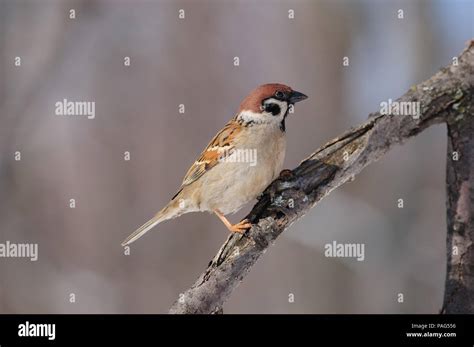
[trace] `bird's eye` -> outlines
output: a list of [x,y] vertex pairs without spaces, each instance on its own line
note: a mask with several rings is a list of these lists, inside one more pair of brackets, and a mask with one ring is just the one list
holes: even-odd
[[277,91],[275,94],[276,97],[278,98],[282,98],[284,97],[284,93],[280,91]]

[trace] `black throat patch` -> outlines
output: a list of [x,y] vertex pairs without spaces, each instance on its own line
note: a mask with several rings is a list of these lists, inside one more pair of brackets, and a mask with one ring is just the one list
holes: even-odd
[[286,122],[285,124],[286,117],[286,113],[282,120],[279,127],[282,132],[285,132],[286,130]]
[[282,121],[280,123],[279,127],[282,132],[286,132],[286,119],[288,115],[289,111],[290,108],[288,107],[286,112],[284,116],[283,117]]

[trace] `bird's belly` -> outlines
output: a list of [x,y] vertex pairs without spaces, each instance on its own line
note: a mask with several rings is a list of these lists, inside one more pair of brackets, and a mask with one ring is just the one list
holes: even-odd
[[270,153],[260,152],[255,161],[245,162],[221,162],[208,172],[203,178],[199,209],[202,211],[212,211],[217,209],[224,214],[234,213],[247,203],[255,198],[262,193],[265,188],[273,181],[282,169],[284,157],[284,148],[282,151]]

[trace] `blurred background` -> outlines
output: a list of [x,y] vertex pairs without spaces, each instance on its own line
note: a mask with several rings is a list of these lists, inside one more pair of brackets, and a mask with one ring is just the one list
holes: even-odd
[[[298,104],[287,122],[288,146],[285,167],[293,168],[319,146],[349,128],[360,123],[383,102],[400,96],[413,85],[425,80],[460,53],[473,34],[473,1],[207,1],[0,1],[0,242],[38,243],[39,260],[0,258],[0,313],[163,313],[198,278],[227,236],[227,231],[215,215],[189,214],[158,226],[131,247],[131,254],[126,256],[119,242],[166,204],[177,190],[186,171],[215,133],[232,117],[243,97],[259,84],[280,81],[308,95],[310,99]],[[226,304],[225,313],[436,313],[441,308],[445,276],[445,178],[446,130],[444,125],[430,128],[361,173],[355,180],[335,191],[290,228],[259,261]],[[365,243],[365,262],[350,258],[325,258],[323,245],[334,242]],[[55,115],[55,103],[65,98],[71,101],[95,101],[95,118]],[[229,219],[236,223],[251,210],[251,203]],[[342,66],[343,56],[349,57],[349,66]],[[185,19],[178,18],[180,8],[185,10]],[[76,208],[69,208],[70,199],[76,199]],[[185,104],[185,112],[180,115],[178,105]],[[397,302],[399,292],[404,295],[404,303]],[[69,19],[70,9],[75,9],[75,19]],[[16,151],[21,152],[21,161],[14,160]],[[15,66],[15,57],[21,57],[21,66]],[[124,57],[130,57],[130,66],[124,66]],[[404,208],[398,208],[398,199],[404,199]],[[124,152],[130,152],[130,161],[124,160]],[[234,66],[234,57],[239,57],[240,66]],[[397,18],[402,8],[404,19]]]

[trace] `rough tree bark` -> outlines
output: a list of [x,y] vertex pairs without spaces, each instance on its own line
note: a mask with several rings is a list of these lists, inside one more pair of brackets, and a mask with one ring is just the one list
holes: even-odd
[[[466,113],[463,108],[455,117],[447,120],[448,139],[446,180],[447,186],[447,269],[445,288],[444,301],[442,312],[447,313],[474,313],[474,222],[473,218],[474,196],[474,118],[471,113]],[[458,104],[454,104],[452,108],[457,108]],[[472,109],[472,98],[470,106]],[[459,107],[463,107],[460,103]]]
[[[468,46],[458,58],[458,64],[454,63],[444,68],[428,80],[413,87],[397,101],[402,102],[420,102],[422,115],[417,119],[411,116],[383,115],[377,112],[370,115],[368,121],[336,138],[319,149],[292,171],[286,170],[268,187],[247,217],[254,225],[245,235],[231,234],[201,276],[171,307],[170,313],[220,313],[224,303],[258,259],[282,232],[334,189],[351,180],[366,166],[374,162],[395,145],[404,143],[407,139],[418,134],[431,125],[446,122],[450,138],[448,152],[448,269],[444,310],[448,312],[474,312],[474,279],[473,275],[474,253],[472,242],[474,235],[471,215],[473,157],[472,144],[474,108],[473,104],[474,86],[474,40]],[[458,246],[459,254],[452,257],[451,244]],[[460,153],[458,161],[449,160],[456,149]]]

